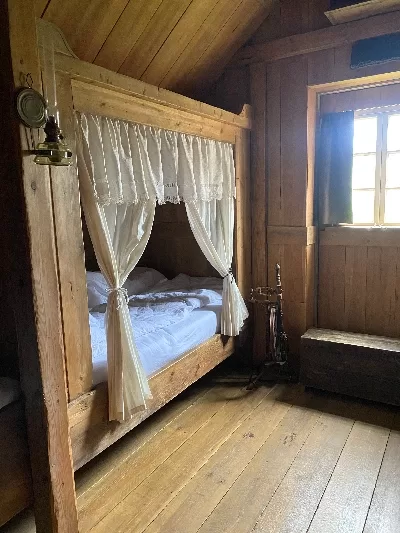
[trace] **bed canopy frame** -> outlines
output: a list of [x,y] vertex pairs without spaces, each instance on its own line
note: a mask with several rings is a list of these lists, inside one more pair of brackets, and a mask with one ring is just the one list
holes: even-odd
[[[150,377],[152,397],[144,411],[121,423],[108,421],[107,386],[103,383],[92,389],[92,360],[87,299],[85,260],[79,187],[76,167],[37,167],[30,156],[22,153],[29,142],[24,128],[19,126],[10,112],[13,135],[8,145],[15,155],[8,168],[15,176],[15,182],[5,181],[5,173],[1,174],[4,199],[9,202],[9,220],[25,237],[18,243],[4,243],[11,247],[19,264],[11,274],[12,266],[8,267],[14,298],[19,344],[21,383],[24,396],[38,532],[78,532],[73,472],[133,428],[234,352],[234,339],[217,335]],[[251,283],[251,234],[249,150],[251,123],[249,106],[245,106],[241,114],[236,115],[81,61],[72,56],[68,48],[60,45],[55,56],[59,110],[63,132],[75,154],[74,111],[114,118],[233,144],[236,173],[234,272],[238,286],[243,295],[249,294]],[[10,34],[8,73],[18,88],[21,77],[29,72],[39,91],[40,66],[36,42],[32,2],[10,0],[8,11]],[[13,505],[4,512],[0,511],[0,525],[30,502],[29,470],[26,466],[5,484],[0,485],[0,497],[14,486]],[[23,411],[20,401],[14,411],[15,427],[20,424]],[[9,444],[25,450],[25,440],[18,445]],[[12,465],[5,463],[4,468],[11,470]]]

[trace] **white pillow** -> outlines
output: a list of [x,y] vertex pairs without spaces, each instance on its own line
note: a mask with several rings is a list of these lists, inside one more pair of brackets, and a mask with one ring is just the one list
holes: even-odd
[[[159,282],[166,279],[159,271],[145,267],[136,267],[123,286],[128,290],[128,296],[142,293],[147,291]],[[107,303],[108,293],[108,285],[103,275],[99,272],[87,272],[88,307],[91,309],[99,305]]]

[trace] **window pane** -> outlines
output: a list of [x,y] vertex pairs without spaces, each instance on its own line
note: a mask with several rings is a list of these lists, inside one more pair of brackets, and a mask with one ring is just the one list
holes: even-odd
[[376,154],[370,155],[358,155],[354,156],[353,161],[352,187],[355,189],[360,188],[375,188],[375,180],[376,158]]
[[354,153],[376,152],[377,134],[377,117],[369,117],[367,118],[359,118],[354,120]]
[[400,190],[387,190],[385,196],[385,214],[384,219],[385,223],[392,223],[390,224],[399,223],[400,225]]
[[388,151],[400,150],[400,115],[390,115],[388,121],[388,128],[387,147]]
[[400,154],[396,153],[391,153],[393,154],[388,154],[387,160],[386,171],[386,188],[396,187],[400,187]]
[[354,190],[352,198],[353,202],[353,223],[356,224],[374,223],[374,209],[375,191],[364,191]]

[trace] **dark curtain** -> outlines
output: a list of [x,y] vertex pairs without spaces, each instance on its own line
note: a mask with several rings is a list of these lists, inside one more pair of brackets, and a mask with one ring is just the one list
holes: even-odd
[[368,66],[387,62],[400,59],[400,33],[392,33],[394,34],[385,35],[362,40],[355,43],[352,48],[351,63],[351,68],[356,69]]
[[353,156],[354,116],[354,111],[326,114],[321,117],[320,129],[318,142],[316,172],[317,198],[317,211],[320,226],[327,225],[336,225],[342,223],[352,224],[352,178]]

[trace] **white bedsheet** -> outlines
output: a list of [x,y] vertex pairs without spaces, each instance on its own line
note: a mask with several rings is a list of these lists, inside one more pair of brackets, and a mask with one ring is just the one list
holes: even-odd
[[[221,306],[208,306],[194,311],[187,317],[173,324],[144,336],[139,337],[136,342],[140,357],[146,374],[150,376],[169,363],[177,359],[184,353],[209,339],[220,330],[220,324]],[[93,362],[93,385],[107,381],[107,362],[105,330],[103,343],[92,346]]]
[[[137,347],[146,374],[150,376],[169,363],[179,358],[182,354],[204,342],[220,330],[220,318],[222,307],[222,280],[213,278],[191,278],[184,275],[180,275],[172,280],[159,283],[149,293],[133,296],[129,302],[129,309]],[[92,346],[93,372],[93,385],[107,380],[107,354],[106,337],[104,321],[106,307],[102,305],[92,309],[90,313],[90,323]]]
[[0,377],[0,409],[13,402],[19,398],[20,394],[20,386],[17,380],[6,377]]

